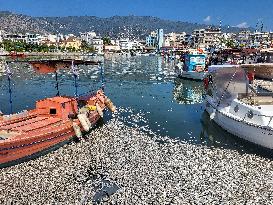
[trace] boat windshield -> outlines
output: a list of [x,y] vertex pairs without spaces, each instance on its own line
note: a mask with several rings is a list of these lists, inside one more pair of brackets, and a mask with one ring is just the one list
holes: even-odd
[[238,98],[238,96],[242,95],[246,95],[248,92],[248,82],[244,69],[237,65],[216,65],[214,66],[210,66],[209,68],[209,72],[211,77],[212,83],[212,89],[211,91],[214,98],[218,101],[219,105],[221,104],[225,104],[232,101],[234,99]]

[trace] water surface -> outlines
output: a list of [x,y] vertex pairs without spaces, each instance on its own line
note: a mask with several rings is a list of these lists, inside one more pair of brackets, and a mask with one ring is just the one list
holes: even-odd
[[[271,156],[271,152],[265,149],[257,148],[257,146],[231,135],[212,122],[204,110],[203,98],[204,94],[203,83],[199,82],[176,78],[174,72],[174,61],[164,62],[162,58],[157,56],[137,56],[133,57],[121,56],[109,56],[103,60],[104,68],[105,92],[117,106],[121,107],[132,108],[136,113],[141,111],[147,120],[146,125],[155,133],[181,139],[190,143],[234,149],[243,153],[248,152]],[[55,73],[43,74],[38,74],[28,63],[13,63],[8,65],[12,72],[12,106],[14,112],[35,107],[35,101],[47,97],[55,96],[57,92],[56,87]],[[101,86],[100,69],[98,66],[78,66],[79,76],[77,80],[79,86],[78,93],[85,93],[91,90],[96,90]],[[75,91],[73,74],[70,69],[58,71],[58,77],[59,91],[61,95],[74,95]],[[8,84],[6,71],[3,68],[0,74],[1,84],[0,99],[2,112],[9,114],[10,110]]]

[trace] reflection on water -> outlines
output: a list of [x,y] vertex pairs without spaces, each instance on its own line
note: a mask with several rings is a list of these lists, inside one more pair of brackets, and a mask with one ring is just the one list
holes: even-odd
[[[122,118],[129,124],[135,123],[150,129],[154,132],[159,134],[181,139],[190,143],[229,148],[238,150],[242,152],[246,150],[256,153],[257,146],[246,142],[236,137],[231,135],[212,122],[204,111],[204,105],[202,101],[202,95],[204,94],[203,83],[188,80],[176,79],[174,72],[174,67],[173,62],[164,62],[161,57],[153,56],[140,56],[130,57],[122,56],[109,56],[103,60],[105,72],[105,92],[118,107],[132,108],[133,112],[140,113],[146,120],[133,119],[126,117],[126,112]],[[27,63],[11,63],[9,65],[12,72],[12,87],[13,109],[16,112],[26,109],[34,108],[36,100],[56,95],[56,77],[54,73],[39,74]],[[78,86],[78,93],[85,93],[91,90],[96,90],[101,86],[100,77],[100,70],[98,66],[90,65],[78,65],[77,69],[79,73]],[[74,95],[75,91],[73,74],[71,69],[58,71],[58,76],[59,90],[61,95]],[[5,113],[9,113],[9,99],[7,74],[3,71],[0,75],[0,109]]]
[[202,103],[203,101],[203,97],[205,93],[202,83],[190,80],[184,79],[176,78],[174,82],[175,86],[173,92],[174,99],[180,104],[191,104]]

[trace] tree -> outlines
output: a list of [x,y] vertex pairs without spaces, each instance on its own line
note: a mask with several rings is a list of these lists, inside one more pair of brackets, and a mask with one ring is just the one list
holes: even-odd
[[85,52],[95,52],[95,50],[94,46],[90,45],[85,41],[83,40],[81,43],[81,50]]
[[103,40],[103,44],[106,45],[111,45],[111,41],[110,37],[103,37],[102,40]]

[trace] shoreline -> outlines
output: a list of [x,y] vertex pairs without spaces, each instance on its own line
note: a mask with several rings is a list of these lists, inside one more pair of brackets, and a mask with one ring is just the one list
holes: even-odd
[[[20,204],[30,203],[35,204],[51,204],[55,203],[66,204],[93,204],[95,199],[100,201],[104,204],[194,204],[243,204],[270,204],[273,200],[273,161],[251,154],[241,154],[234,150],[211,148],[201,145],[193,145],[166,137],[162,137],[154,134],[150,131],[149,135],[136,125],[126,126],[119,116],[115,116],[103,126],[91,132],[85,141],[69,144],[51,153],[34,160],[11,167],[2,169],[0,173],[0,204],[6,204],[13,202]],[[110,191],[106,187],[112,188]]]

